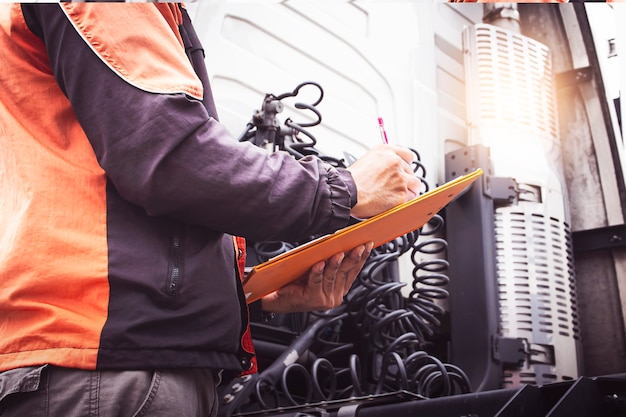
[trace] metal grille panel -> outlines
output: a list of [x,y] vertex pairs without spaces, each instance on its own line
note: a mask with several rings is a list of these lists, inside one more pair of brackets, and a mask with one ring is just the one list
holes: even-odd
[[519,205],[498,208],[495,214],[498,288],[501,316],[501,329],[504,336],[526,339],[529,360],[522,368],[505,372],[504,384],[510,386],[522,384],[543,384],[563,380],[570,380],[578,377],[575,359],[577,355],[576,346],[571,340],[579,340],[578,315],[575,295],[572,246],[569,226],[558,219],[547,217],[537,210],[541,205],[523,202]]
[[519,203],[495,208],[496,268],[501,337],[522,339],[524,343],[526,358],[522,366],[506,369],[503,376],[503,385],[541,384],[577,378],[579,374],[578,350],[579,337],[569,215],[563,178],[554,85],[550,50],[544,45],[520,34],[487,24],[478,24],[464,31],[465,65],[468,99],[468,128],[470,144],[480,144],[489,147],[495,176],[514,178],[520,187]]
[[544,45],[522,35],[485,24],[474,26],[470,43],[477,71],[472,73],[469,81],[473,83],[473,99],[470,105],[474,110],[471,119],[475,126],[482,126],[487,123],[523,128],[554,138],[558,136],[551,61],[549,49]]

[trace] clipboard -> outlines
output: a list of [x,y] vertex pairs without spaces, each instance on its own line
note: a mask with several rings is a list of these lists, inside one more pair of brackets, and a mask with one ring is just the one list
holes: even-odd
[[396,238],[422,227],[435,215],[483,174],[483,170],[479,168],[472,172],[456,178],[426,193],[375,216],[304,244],[253,267],[243,281],[243,287],[247,303],[251,303],[303,276],[315,263],[325,260],[338,253],[348,251],[362,244],[372,241],[376,247],[389,242]]

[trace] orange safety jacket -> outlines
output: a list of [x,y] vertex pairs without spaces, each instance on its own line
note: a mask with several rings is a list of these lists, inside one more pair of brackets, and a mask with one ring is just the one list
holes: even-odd
[[203,367],[233,371],[255,370],[248,328],[248,312],[240,281],[244,259],[233,250],[233,236],[258,240],[296,240],[319,233],[329,233],[347,224],[356,193],[350,173],[309,157],[298,161],[283,152],[271,154],[250,144],[237,142],[218,121],[204,66],[204,55],[183,6],[157,3],[0,3],[0,240],[0,371],[43,364],[85,369],[139,369],[171,367]]

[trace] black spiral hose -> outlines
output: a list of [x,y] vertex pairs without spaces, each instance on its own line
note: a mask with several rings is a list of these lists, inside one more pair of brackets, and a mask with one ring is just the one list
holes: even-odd
[[[449,296],[445,288],[449,281],[446,273],[449,263],[443,258],[448,244],[441,236],[445,221],[437,214],[423,228],[407,234],[374,249],[341,306],[325,312],[302,313],[303,330],[290,346],[286,346],[283,354],[253,379],[249,396],[232,414],[320,402],[381,394],[404,390],[429,398],[453,395],[470,392],[470,383],[464,372],[456,366],[445,363],[425,351],[431,336],[439,329],[444,312],[440,302]],[[296,123],[289,119],[281,130],[283,135],[303,133],[309,140],[286,138],[280,142],[283,148],[298,158],[308,155],[324,158],[315,148],[316,140],[305,128],[319,123],[322,117],[314,107],[322,100],[323,92],[319,85],[313,84],[320,89],[319,99],[309,105],[297,104],[298,108],[308,109],[316,115],[317,121],[308,124]],[[261,262],[276,256],[304,242],[261,242],[254,244],[254,249]],[[410,288],[398,278],[396,269],[399,257],[409,254],[413,267]],[[423,192],[429,191],[425,169],[418,152],[412,150],[416,156],[413,166],[414,173],[424,185]],[[271,97],[274,101],[296,96],[307,83],[303,83],[291,92]],[[251,140],[255,136],[249,124],[248,131],[239,140]],[[330,158],[334,166],[345,167],[343,160]],[[299,383],[289,383],[297,378]]]
[[[448,295],[443,287],[448,283],[445,273],[447,261],[436,258],[418,262],[419,254],[431,256],[440,254],[446,247],[445,241],[437,236],[443,225],[443,219],[436,215],[427,227],[374,249],[342,305],[329,311],[308,314],[308,325],[293,344],[285,349],[285,354],[260,373],[254,392],[254,399],[247,405],[261,409],[300,405],[361,396],[375,395],[404,390],[429,398],[453,395],[470,392],[469,380],[463,371],[454,365],[445,363],[423,350],[427,341],[441,323],[440,317],[445,311],[436,303]],[[412,288],[407,298],[402,292],[406,284],[396,280],[389,271],[400,256],[410,252],[414,266]],[[298,351],[298,357],[305,357],[305,350],[308,354],[309,361],[287,363],[286,357]],[[350,337],[344,336],[349,328],[354,329]],[[264,248],[282,248],[273,243]],[[277,254],[265,252],[265,257]],[[290,384],[297,377],[299,382]]]

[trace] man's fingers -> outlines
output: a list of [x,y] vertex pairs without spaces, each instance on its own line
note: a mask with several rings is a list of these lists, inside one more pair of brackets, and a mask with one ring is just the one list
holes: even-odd
[[416,157],[415,153],[408,148],[400,146],[394,145],[389,145],[390,148],[399,156],[405,161],[409,164],[411,164],[416,158]]
[[320,287],[323,283],[325,266],[325,262],[321,261],[323,262],[319,262],[312,267],[309,277],[309,282],[311,286]]
[[366,245],[360,245],[352,250],[349,254],[348,258],[344,261],[339,271],[345,273],[343,274],[348,274],[354,270],[358,267],[360,268],[364,255],[366,251]]
[[335,282],[337,278],[337,274],[340,268],[345,257],[344,253],[339,253],[330,258],[330,260],[328,261],[324,270],[324,276],[323,281],[322,290],[325,295],[329,297],[333,294],[335,287]]
[[369,256],[373,247],[373,242],[368,242],[367,244],[356,247],[349,253],[348,257],[342,264],[338,275],[341,280],[335,284],[344,290],[340,292],[342,297],[347,293]]
[[407,187],[407,192],[409,199],[409,200],[418,196],[421,191],[422,187],[422,182],[416,177],[412,174],[411,175],[408,180]]
[[331,308],[341,304],[345,295],[349,290],[372,250],[373,242],[358,246],[346,254],[342,253],[336,254],[324,262],[319,262],[312,267],[309,274],[308,285],[312,304],[318,305],[322,308]]

